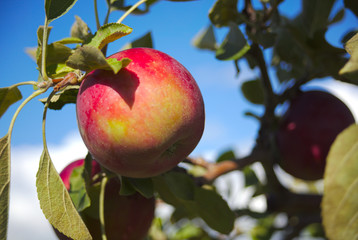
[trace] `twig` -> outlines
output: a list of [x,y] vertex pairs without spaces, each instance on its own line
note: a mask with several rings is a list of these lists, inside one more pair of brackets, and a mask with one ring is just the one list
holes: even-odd
[[240,170],[247,166],[259,161],[263,161],[262,159],[268,156],[262,152],[253,152],[253,153],[245,157],[237,159],[230,160],[226,160],[216,163],[208,162],[201,158],[187,158],[184,162],[203,167],[207,170],[205,174],[200,178],[202,183],[210,184],[211,183],[220,176],[235,170]]

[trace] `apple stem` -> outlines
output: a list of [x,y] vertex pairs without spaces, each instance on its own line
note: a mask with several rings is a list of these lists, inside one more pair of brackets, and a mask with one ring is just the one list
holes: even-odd
[[132,6],[130,6],[132,7],[128,9],[117,22],[119,24],[132,12],[140,5],[148,0],[141,0],[139,1]]
[[99,198],[99,214],[101,229],[102,240],[107,240],[105,229],[104,211],[105,189],[108,179],[109,178],[105,175],[104,175],[101,181],[101,186]]

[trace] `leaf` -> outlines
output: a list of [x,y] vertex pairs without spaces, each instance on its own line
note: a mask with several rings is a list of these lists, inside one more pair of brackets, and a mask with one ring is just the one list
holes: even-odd
[[261,83],[259,79],[253,79],[255,80],[251,80],[243,82],[241,86],[241,91],[246,99],[250,102],[254,104],[264,104],[264,91]]
[[111,58],[106,59],[102,52],[97,48],[89,45],[85,45],[85,46],[77,48],[74,52],[68,59],[66,62],[67,65],[75,69],[79,69],[83,71],[89,72],[96,69],[112,70],[115,74],[122,68],[128,65],[130,61],[127,57],[120,60],[115,59]]
[[349,39],[345,44],[345,46],[344,46],[347,52],[351,55],[356,51],[358,51],[358,33],[357,33]]
[[96,48],[101,49],[109,43],[114,41],[118,39],[131,33],[133,29],[123,24],[114,23],[110,23],[104,25],[99,29],[95,35],[87,45],[92,46]]
[[[38,46],[42,46],[43,42],[44,26],[39,26],[38,30],[37,31]],[[48,27],[47,36],[48,39],[50,33],[52,29],[52,27]]]
[[235,25],[230,25],[230,30],[226,37],[216,52],[216,58],[220,60],[236,60],[244,56],[246,52],[250,49],[250,45],[247,42],[243,34],[239,28]]
[[[69,86],[55,94],[51,99],[51,100],[48,107],[51,109],[56,110],[61,110],[64,105],[72,103],[76,103],[77,96],[79,88],[79,86]],[[45,104],[47,100],[47,98],[43,98],[45,99],[40,99],[41,102]]]
[[69,194],[55,168],[51,160],[46,147],[45,147],[41,156],[39,167],[37,174],[36,184],[38,196],[40,202],[40,206],[45,216],[54,227],[67,236],[71,237],[71,238],[80,240],[82,239],[86,240],[92,238],[90,234],[78,213],[72,202]]
[[9,199],[10,177],[10,149],[9,134],[0,139],[0,239],[7,239],[8,214],[9,210]]
[[229,207],[225,200],[218,194],[212,190],[204,189],[206,188],[195,187],[195,200],[199,216],[212,228],[221,233],[228,234],[233,230],[235,218],[235,214]]
[[302,12],[300,16],[302,22],[309,37],[313,37],[313,36],[316,32],[326,28],[329,22],[328,19],[335,0],[303,0],[303,8]]
[[237,9],[238,1],[239,0],[217,0],[214,5],[209,11],[209,19],[211,20],[212,24],[216,26],[217,27],[228,26],[230,22],[237,22],[239,14]]
[[215,38],[214,30],[212,25],[209,25],[208,27],[202,30],[196,35],[192,41],[192,44],[196,47],[200,49],[206,49],[216,51],[217,47],[216,36]]
[[230,150],[226,151],[220,154],[221,155],[217,158],[216,162],[219,162],[228,160],[232,160],[236,158],[235,156],[235,152],[234,154],[233,150]]
[[[46,69],[50,76],[52,78],[51,73],[55,73],[54,69],[57,69],[57,64],[65,63],[66,61],[72,53],[72,49],[68,47],[63,44],[56,42],[53,43],[48,45],[47,50],[46,65],[47,69]],[[37,64],[39,68],[40,69],[41,69],[42,63],[42,49],[38,47],[37,60]]]
[[177,172],[172,172],[169,174],[164,174],[164,179],[163,179],[170,188],[171,192],[178,198],[182,200],[194,200],[194,189],[195,187],[192,178],[191,178],[186,174],[181,173]]
[[82,211],[91,205],[91,202],[86,190],[86,184],[82,174],[83,174],[84,168],[83,166],[73,169],[73,170],[70,177],[70,189],[69,193],[72,201],[76,208],[78,212]]
[[153,44],[151,34],[149,31],[148,33],[141,37],[137,39],[132,42],[125,45],[122,49],[123,50],[132,48],[139,47],[153,48]]
[[19,89],[16,87],[10,86],[12,87],[0,88],[0,117],[3,115],[10,106],[21,99],[22,99],[22,95]]
[[345,47],[346,50],[351,56],[347,63],[340,69],[339,74],[349,79],[353,82],[357,84],[358,83],[357,78],[358,80],[358,33],[346,42]]
[[[153,184],[151,178],[127,178],[127,180],[131,185],[133,189],[134,189],[142,195],[147,198],[149,198],[153,197],[154,193]],[[123,176],[122,179],[124,178]]]
[[71,37],[81,39],[84,43],[88,43],[86,42],[93,37],[93,34],[92,34],[90,29],[86,23],[78,16],[75,16],[75,21],[71,28],[71,29],[70,33]]
[[358,233],[358,201],[357,203],[358,195],[358,174],[358,125],[352,125],[340,133],[332,145],[328,155],[324,177],[324,190],[322,204],[322,208],[323,224],[328,238],[333,240],[346,239],[357,239]]
[[68,38],[64,38],[60,40],[56,41],[56,43],[65,44],[78,44],[83,43],[83,40],[79,38],[73,37],[66,37]]
[[358,5],[356,0],[344,0],[344,3],[345,7],[349,9],[358,17]]
[[227,234],[232,230],[235,218],[235,216],[224,199],[217,193],[214,191],[195,186],[193,179],[189,175],[178,172],[169,172],[167,173],[153,178],[154,189],[158,192],[162,200],[174,206],[178,209],[180,209],[180,214],[182,218],[184,213],[191,218],[198,216],[202,218],[211,228],[222,233]]
[[77,1],[78,0],[45,0],[45,12],[49,23],[54,20],[62,16],[70,10]]
[[243,171],[245,182],[245,187],[247,187],[260,184],[260,182],[255,172],[251,167],[248,166],[244,168]]

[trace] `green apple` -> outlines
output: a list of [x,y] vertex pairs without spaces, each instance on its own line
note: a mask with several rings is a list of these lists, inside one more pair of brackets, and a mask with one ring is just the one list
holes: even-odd
[[157,50],[146,48],[133,48],[116,53],[109,57],[118,59],[127,58],[132,59],[131,63],[116,74],[111,71],[96,70],[88,74],[82,82],[77,98],[76,108],[79,130],[83,140],[93,158],[106,168],[111,171],[124,176],[139,178],[155,176],[167,171],[174,167],[191,153],[197,145],[203,133],[205,116],[203,98],[196,82],[187,69],[175,59],[164,53]]

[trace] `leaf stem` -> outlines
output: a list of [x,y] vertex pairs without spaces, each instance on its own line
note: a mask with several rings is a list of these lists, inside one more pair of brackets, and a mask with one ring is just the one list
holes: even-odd
[[117,22],[119,24],[132,12],[140,5],[148,0],[141,0],[139,1],[132,6],[130,6],[132,7],[128,9]]
[[9,142],[11,142],[11,135],[14,125],[16,119],[19,113],[26,104],[34,98],[40,95],[46,91],[48,89],[41,89],[34,92],[27,98],[22,102],[15,112],[11,121],[10,124],[8,131],[9,137]]
[[52,98],[55,93],[55,91],[52,91],[47,99],[46,103],[45,104],[43,113],[42,128],[42,132],[43,142],[44,148],[48,149],[47,148],[47,144],[45,131],[46,121],[46,117],[49,104]]
[[99,29],[101,25],[100,24],[97,5],[97,0],[94,0],[94,6],[95,14],[96,24],[97,30]]
[[108,177],[105,175],[104,175],[101,181],[101,186],[99,200],[99,214],[101,229],[102,240],[107,240],[105,229],[104,209],[105,192],[105,188],[108,180]]
[[11,86],[12,87],[16,87],[26,85],[32,85],[36,86],[37,84],[37,82],[33,81],[25,81],[27,82],[23,82],[17,83]]
[[42,57],[41,68],[41,72],[42,78],[46,81],[50,80],[49,79],[47,75],[46,68],[46,56],[47,52],[48,34],[48,19],[46,15],[45,20],[43,35],[42,50]]

